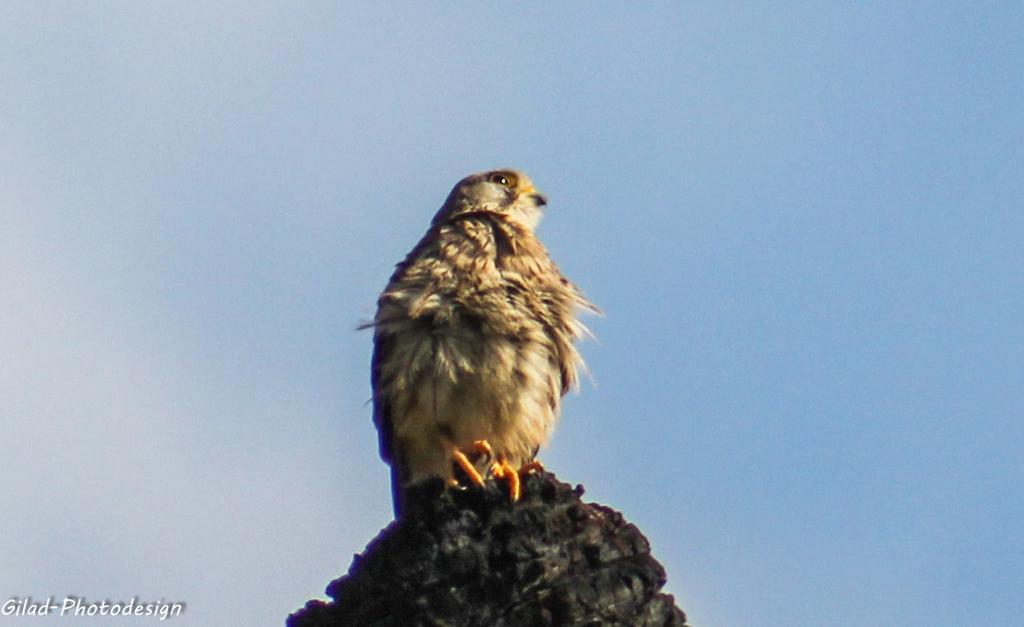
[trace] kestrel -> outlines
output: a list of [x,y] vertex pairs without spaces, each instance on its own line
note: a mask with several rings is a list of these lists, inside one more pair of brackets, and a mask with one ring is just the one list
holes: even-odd
[[381,457],[391,465],[392,493],[396,517],[401,513],[405,487],[428,477],[440,477],[456,485],[456,467],[476,485],[484,480],[474,460],[486,452],[491,475],[508,482],[512,501],[519,498],[519,472],[540,465],[532,462],[540,446],[545,444],[559,414],[561,397],[577,383],[578,369],[584,364],[573,343],[588,332],[576,317],[580,309],[596,310],[579,289],[562,275],[534,233],[546,200],[525,174],[509,169],[474,174],[457,182],[424,236],[397,268],[379,299],[375,319],[372,370],[374,421],[378,430]]

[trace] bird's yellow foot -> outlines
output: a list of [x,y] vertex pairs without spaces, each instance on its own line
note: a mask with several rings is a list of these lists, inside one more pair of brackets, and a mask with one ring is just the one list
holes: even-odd
[[506,459],[501,458],[493,464],[490,470],[491,474],[498,480],[507,482],[509,489],[510,500],[513,502],[519,501],[521,494],[521,483],[519,473],[510,465]]
[[485,440],[476,440],[468,447],[470,452],[475,453],[475,457],[478,458],[482,456],[486,456],[488,460],[493,458],[493,451],[491,445]]
[[482,475],[476,468],[475,463],[483,456],[490,460],[493,456],[493,451],[489,443],[484,440],[476,440],[470,446],[465,449],[453,449],[452,456],[453,460],[456,464],[475,486],[482,486],[484,482]]
[[452,457],[457,466],[462,470],[473,484],[478,486],[482,486],[484,482],[483,478],[477,470],[474,465],[462,451],[458,449],[453,449]]
[[528,462],[519,468],[518,474],[522,477],[531,474],[544,471],[544,468],[540,461],[533,460],[535,461]]

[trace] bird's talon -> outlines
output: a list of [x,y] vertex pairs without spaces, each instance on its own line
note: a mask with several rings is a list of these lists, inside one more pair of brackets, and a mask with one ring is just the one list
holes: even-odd
[[478,487],[484,485],[484,479],[476,469],[473,464],[463,452],[455,448],[452,453],[453,460],[468,477],[471,482]]
[[477,457],[482,456],[486,456],[488,460],[493,458],[493,449],[487,440],[476,440],[469,446],[469,451],[476,454]]
[[520,477],[516,470],[505,460],[501,460],[494,463],[490,469],[490,474],[496,479],[504,482],[508,484],[510,500],[513,502],[519,501],[521,494],[521,484]]
[[518,501],[521,496],[521,481],[518,472],[506,462],[503,469],[506,475],[509,486],[510,498],[513,503]]
[[525,464],[519,469],[518,474],[522,477],[531,474],[545,471],[543,465],[538,461],[532,461]]

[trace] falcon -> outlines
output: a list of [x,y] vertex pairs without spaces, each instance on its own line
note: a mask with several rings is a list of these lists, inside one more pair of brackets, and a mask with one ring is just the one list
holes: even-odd
[[459,479],[481,486],[488,475],[507,483],[511,501],[519,500],[521,474],[541,467],[534,459],[540,447],[546,443],[559,415],[562,396],[577,384],[582,361],[574,342],[589,333],[576,316],[581,309],[598,310],[573,283],[563,276],[534,233],[547,201],[524,173],[505,169],[469,175],[456,184],[419,242],[397,267],[379,298],[375,318],[366,326],[374,328],[371,382],[373,390],[373,418],[379,434],[380,456],[390,465],[393,502],[396,518],[402,513],[403,495],[411,483],[439,476],[451,485],[459,485]]

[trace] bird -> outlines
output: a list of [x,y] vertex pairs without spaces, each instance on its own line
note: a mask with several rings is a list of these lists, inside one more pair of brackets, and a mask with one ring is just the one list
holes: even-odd
[[395,269],[378,300],[375,318],[363,326],[374,329],[371,373],[373,420],[378,432],[380,457],[390,465],[392,498],[396,519],[401,515],[406,492],[412,484],[437,476],[453,486],[461,485],[459,477],[481,486],[489,475],[507,484],[511,501],[519,500],[521,474],[543,468],[534,460],[540,447],[546,444],[560,413],[561,398],[577,385],[585,366],[575,342],[591,333],[578,317],[585,310],[600,313],[577,286],[564,277],[534,233],[548,201],[525,173],[511,169],[500,169],[468,175],[457,183],[431,221],[426,233]]

